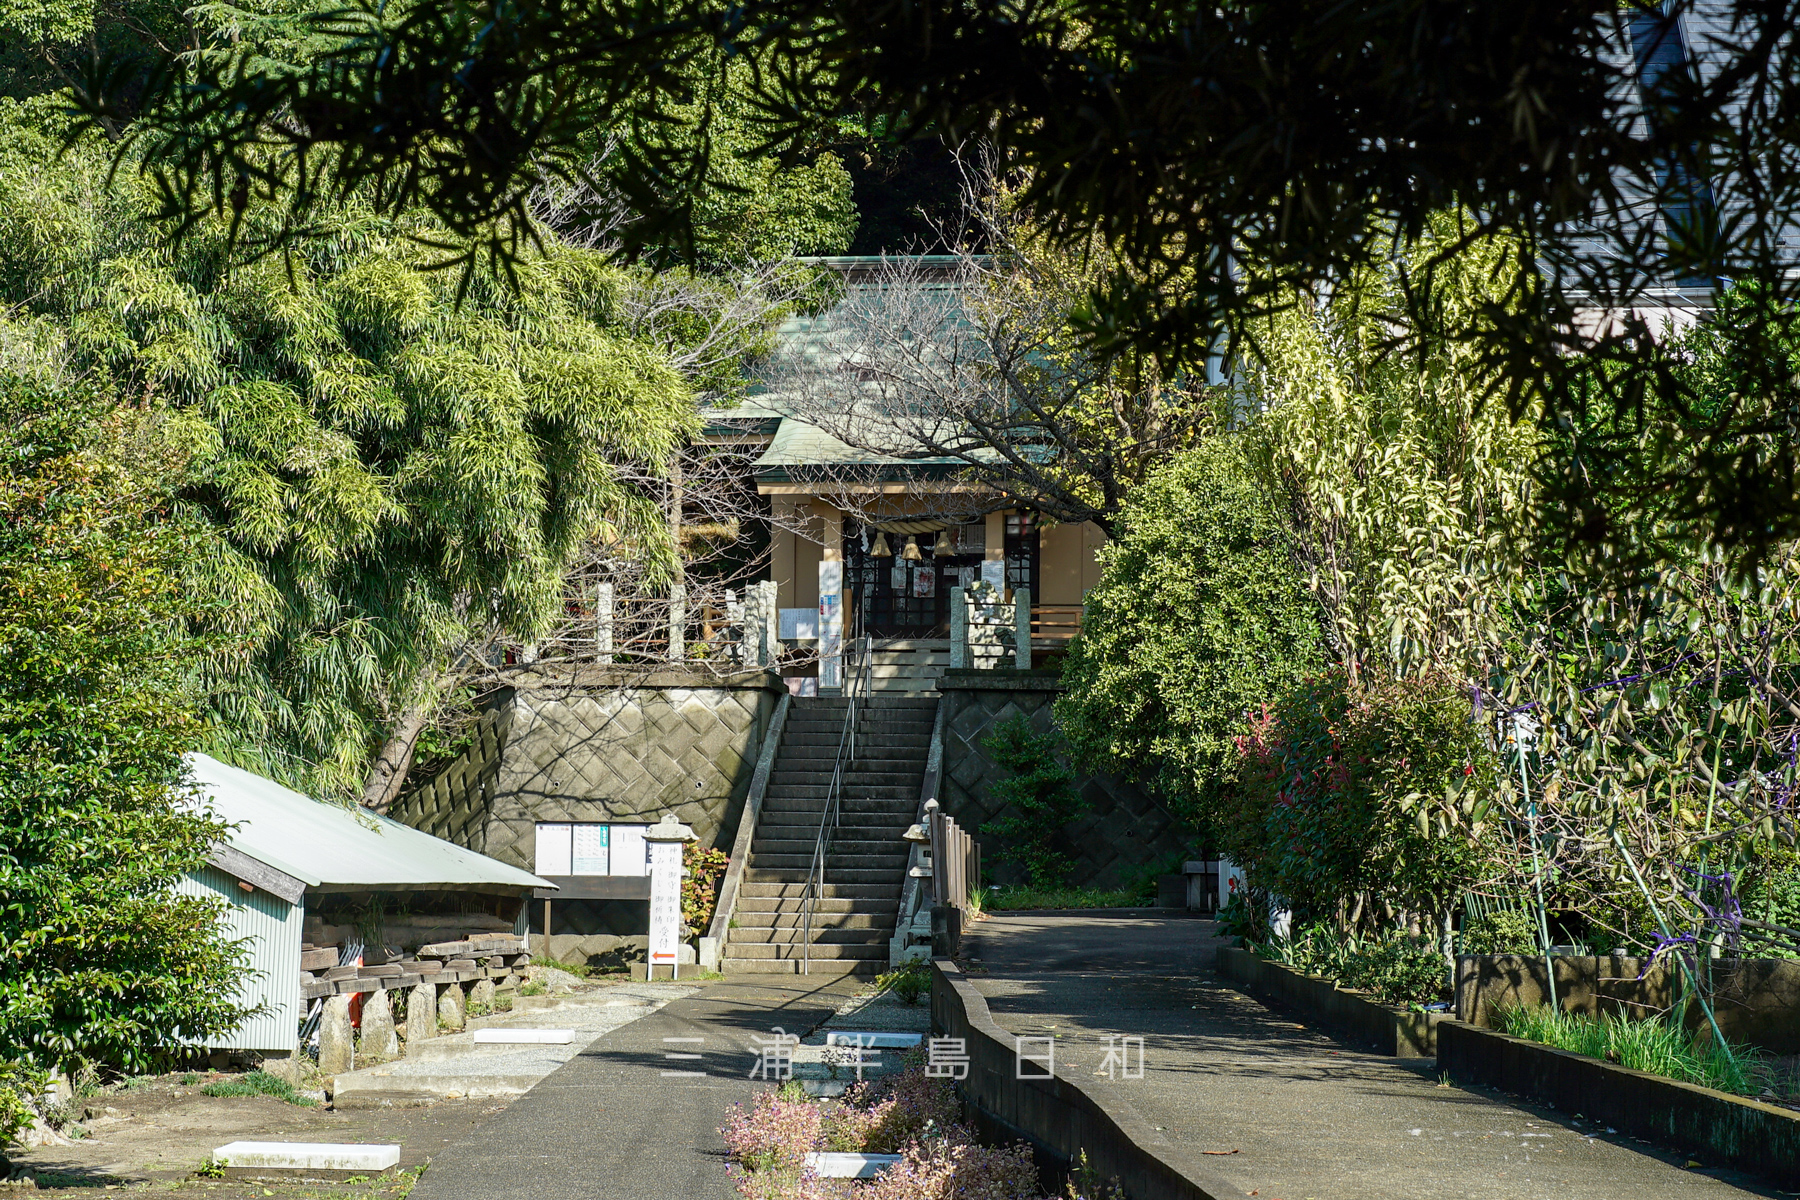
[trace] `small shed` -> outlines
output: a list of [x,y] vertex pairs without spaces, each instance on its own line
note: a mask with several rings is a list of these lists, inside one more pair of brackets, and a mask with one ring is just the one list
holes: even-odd
[[374,813],[321,802],[246,770],[194,753],[186,760],[201,801],[232,827],[212,850],[207,863],[180,882],[179,891],[225,900],[227,936],[248,941],[253,974],[243,998],[263,1009],[232,1032],[201,1043],[211,1049],[271,1055],[292,1054],[309,1004],[327,991],[366,991],[404,984],[463,965],[458,954],[448,963],[430,959],[435,947],[475,939],[495,957],[465,969],[487,976],[503,952],[525,949],[522,931],[527,897],[554,885],[530,873]]

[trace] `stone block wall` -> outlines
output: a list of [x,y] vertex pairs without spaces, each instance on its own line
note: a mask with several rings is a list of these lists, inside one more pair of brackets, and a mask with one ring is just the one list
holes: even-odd
[[[982,825],[1002,814],[1003,807],[991,797],[990,786],[1007,775],[980,744],[998,724],[1023,714],[1040,733],[1053,726],[1052,707],[1063,686],[1054,673],[999,670],[946,671],[938,684],[946,714],[943,782],[939,796],[945,810],[981,844],[984,883],[1025,883],[1023,873],[1005,861],[1005,844],[994,835],[982,833]],[[1102,772],[1077,775],[1077,787],[1090,805],[1089,813],[1069,823],[1063,831],[1067,851],[1076,859],[1069,881],[1077,886],[1107,888],[1122,886],[1142,870],[1162,860],[1194,851],[1189,835],[1157,801],[1132,783]]]
[[[520,677],[484,720],[475,746],[395,805],[395,818],[523,869],[533,870],[537,822],[653,822],[669,811],[693,829],[702,845],[730,850],[737,829],[756,759],[784,685],[778,675],[764,670],[721,676],[701,668],[643,673],[598,667],[545,668]],[[552,948],[559,959],[631,955],[645,946],[648,904],[642,901],[561,901],[552,903]],[[543,934],[541,902],[530,907],[531,933]]]

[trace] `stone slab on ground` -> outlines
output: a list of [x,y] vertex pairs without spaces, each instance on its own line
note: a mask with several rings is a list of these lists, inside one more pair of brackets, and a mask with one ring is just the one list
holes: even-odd
[[215,1148],[211,1158],[223,1167],[227,1177],[248,1179],[268,1177],[279,1180],[341,1180],[357,1175],[373,1175],[396,1169],[400,1160],[400,1146],[396,1144],[379,1145],[338,1143],[238,1141]]
[[819,1178],[840,1179],[872,1179],[885,1168],[900,1160],[902,1156],[897,1154],[872,1154],[841,1152],[820,1152],[806,1154],[806,1164]]
[[[1781,1194],[1744,1175],[1705,1164],[1686,1170],[1689,1158],[1633,1141],[1561,1114],[1477,1090],[1440,1084],[1433,1060],[1398,1060],[1371,1054],[1264,1008],[1211,974],[1219,939],[1210,922],[1184,916],[1021,914],[993,916],[965,934],[965,947],[988,973],[970,976],[998,1023],[1016,1036],[1054,1039],[1057,1066],[1075,1069],[1097,1092],[1135,1109],[1153,1128],[1207,1161],[1227,1183],[1260,1197],[1406,1200],[1616,1200],[1637,1196],[1674,1200]],[[1108,1050],[1136,1057],[1125,1038],[1143,1038],[1143,1078],[1127,1078]]]
[[886,1049],[903,1049],[919,1046],[924,1040],[925,1034],[893,1031],[831,1030],[825,1034],[825,1046],[856,1046]]
[[207,1200],[265,1200],[271,1190],[279,1200],[369,1200],[389,1187],[410,1186],[410,1177],[382,1176],[361,1187],[293,1180],[263,1182],[220,1180],[187,1181],[227,1142],[244,1141],[397,1144],[401,1147],[399,1169],[403,1172],[423,1166],[441,1147],[462,1139],[473,1126],[511,1101],[510,1097],[488,1100],[444,1100],[425,1106],[336,1111],[321,1105],[301,1108],[269,1095],[206,1097],[199,1088],[223,1075],[174,1073],[155,1081],[135,1080],[130,1088],[108,1087],[87,1101],[95,1114],[84,1123],[90,1134],[68,1145],[33,1149],[7,1148],[15,1170],[38,1179],[41,1189],[68,1188],[70,1197],[99,1197],[105,1186],[125,1187],[153,1199],[171,1188],[181,1193],[204,1192]]
[[556,1029],[532,1028],[487,1027],[473,1032],[472,1043],[476,1045],[494,1044],[499,1045],[540,1044],[566,1045],[572,1041],[575,1035],[573,1029],[566,1028]]

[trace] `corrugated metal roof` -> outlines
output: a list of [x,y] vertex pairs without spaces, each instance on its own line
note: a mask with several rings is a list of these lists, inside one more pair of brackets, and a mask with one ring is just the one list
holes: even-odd
[[382,887],[450,885],[479,885],[533,888],[554,886],[527,872],[365,810],[353,811],[312,799],[268,779],[197,753],[185,758],[194,779],[219,817],[236,825],[226,839],[233,848],[313,886]]

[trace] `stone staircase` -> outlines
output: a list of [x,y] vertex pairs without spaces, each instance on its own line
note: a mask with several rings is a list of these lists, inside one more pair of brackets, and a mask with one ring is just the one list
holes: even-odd
[[936,697],[939,678],[949,665],[950,643],[948,639],[876,639],[872,648],[870,671],[870,687],[876,693]]
[[[937,699],[878,694],[859,700],[858,756],[846,766],[841,792],[840,818],[825,865],[825,884],[815,908],[811,963],[812,974],[876,974],[884,972],[910,846],[901,838],[916,815],[937,704]],[[778,748],[721,964],[726,973],[798,973],[805,955],[802,900],[850,699],[795,697]]]

